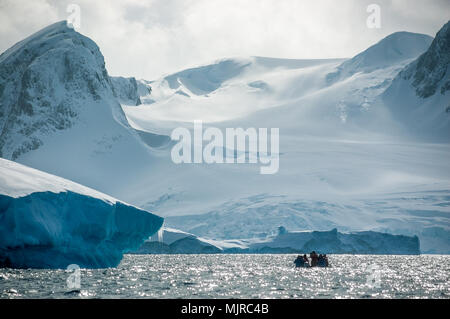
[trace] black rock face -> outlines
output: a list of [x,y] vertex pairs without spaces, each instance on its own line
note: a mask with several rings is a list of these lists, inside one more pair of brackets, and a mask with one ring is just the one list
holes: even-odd
[[450,89],[450,77],[449,73],[450,57],[450,21],[441,28],[441,29],[437,34],[429,49],[404,71],[400,75],[405,79],[412,79],[412,84],[416,89],[416,94],[422,98],[427,98],[437,93],[444,94]]

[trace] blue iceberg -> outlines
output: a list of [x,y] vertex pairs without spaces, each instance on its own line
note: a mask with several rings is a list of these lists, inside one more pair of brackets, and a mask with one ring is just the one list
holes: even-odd
[[120,262],[124,253],[135,250],[150,236],[158,231],[163,223],[163,218],[150,213],[78,184],[4,159],[0,159],[0,265],[17,268],[65,268],[72,263],[84,268],[97,268],[116,267]]

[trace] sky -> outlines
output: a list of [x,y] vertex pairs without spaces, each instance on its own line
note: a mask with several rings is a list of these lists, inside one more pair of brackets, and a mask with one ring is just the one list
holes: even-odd
[[[222,58],[241,56],[264,56],[284,58],[340,58],[351,57],[395,31],[407,31],[434,35],[450,18],[450,0],[316,0],[312,1],[300,0],[98,0],[0,0],[0,53],[19,41],[51,23],[67,19],[72,14],[66,10],[69,4],[77,4],[80,9],[80,27],[76,30],[92,39],[99,45],[105,59],[109,75],[134,76],[139,79],[151,80],[186,68],[209,63]],[[380,28],[368,28],[367,21],[374,11],[366,12],[371,3],[380,7]]]

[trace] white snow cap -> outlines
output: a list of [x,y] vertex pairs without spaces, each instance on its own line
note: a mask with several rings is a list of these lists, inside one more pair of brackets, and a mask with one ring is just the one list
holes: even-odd
[[25,196],[35,192],[52,192],[57,193],[69,191],[92,197],[98,198],[111,203],[119,201],[112,197],[92,189],[63,178],[40,171],[14,162],[0,158],[0,194],[16,198]]

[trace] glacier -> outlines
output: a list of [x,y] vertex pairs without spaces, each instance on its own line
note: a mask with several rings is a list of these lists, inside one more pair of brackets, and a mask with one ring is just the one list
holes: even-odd
[[[180,126],[192,129],[186,122],[202,119],[205,127],[214,127],[224,130],[228,127],[280,127],[280,171],[269,179],[259,176],[254,165],[202,165],[178,167],[167,163],[155,172],[159,184],[142,183],[151,196],[143,197],[137,194],[130,199],[145,208],[163,212],[168,227],[180,229],[200,237],[221,240],[267,236],[274,232],[274,225],[287,225],[296,230],[312,230],[325,231],[336,228],[341,232],[372,231],[410,236],[419,236],[422,253],[450,253],[450,174],[448,134],[450,130],[448,107],[448,91],[443,91],[446,81],[444,77],[434,96],[424,99],[416,95],[412,83],[401,78],[399,73],[416,64],[421,57],[438,56],[436,70],[446,70],[448,52],[444,43],[446,27],[434,39],[424,34],[399,32],[387,37],[354,57],[346,60],[297,60],[250,57],[215,61],[210,67],[200,66],[152,81],[152,96],[154,100],[151,106],[123,107],[130,124],[136,129],[167,135],[173,129]],[[223,65],[232,65],[229,73],[224,72]],[[428,62],[421,65],[434,65]]]
[[71,264],[76,264],[83,268],[101,268],[117,266],[126,252],[134,250],[161,227],[163,222],[162,218],[101,193],[70,181],[0,158],[0,266],[19,268],[65,268]]

